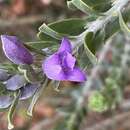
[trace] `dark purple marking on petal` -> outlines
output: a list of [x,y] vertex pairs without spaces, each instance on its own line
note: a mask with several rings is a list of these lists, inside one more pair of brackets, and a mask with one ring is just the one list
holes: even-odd
[[67,38],[63,38],[61,42],[60,48],[59,48],[58,52],[61,52],[66,51],[70,53],[72,52],[72,47],[70,42]]
[[9,76],[10,76],[7,72],[7,71],[0,69],[0,81],[4,81],[8,80]]
[[32,64],[33,62],[33,57],[29,51],[27,50],[29,49],[26,49],[20,40],[15,36],[1,35],[2,45],[3,50],[7,58],[11,61],[16,64]]
[[14,91],[22,87],[26,84],[26,81],[24,77],[25,76],[19,75],[18,74],[14,76],[7,80],[6,85],[5,85],[8,90],[10,90]]
[[0,96],[0,107],[1,109],[8,108],[11,104],[13,101],[13,97],[8,96],[6,95],[2,95],[4,96]]
[[86,77],[85,73],[80,70],[80,68],[76,67],[72,70],[74,71],[70,71],[67,75],[66,78],[67,76],[67,80],[77,82],[82,82],[86,81]]
[[34,95],[34,94],[36,91],[40,86],[39,84],[29,84],[25,85],[25,86],[21,88],[21,95],[20,100],[24,100],[29,98]]

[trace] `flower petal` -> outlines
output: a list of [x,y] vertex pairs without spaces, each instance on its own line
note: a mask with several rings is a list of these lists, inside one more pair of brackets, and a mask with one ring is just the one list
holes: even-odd
[[13,63],[18,64],[32,64],[33,60],[33,56],[31,54],[24,46],[20,40],[16,37],[15,36],[1,35],[2,45],[3,50],[7,58],[13,62]]
[[4,96],[0,96],[0,108],[5,109],[3,108],[8,108],[11,104],[13,100],[13,97],[8,96],[6,95],[2,95]]
[[4,70],[0,69],[0,81],[5,81],[9,78],[9,74]]
[[19,75],[18,74],[14,76],[7,80],[6,84],[6,88],[9,90],[13,90],[14,91],[22,87],[26,84],[26,81],[24,77],[25,76]]
[[72,70],[74,71],[69,72],[67,75],[67,80],[71,81],[80,82],[84,82],[86,80],[86,76],[85,75],[80,69],[81,68],[76,67]]
[[21,95],[20,100],[24,100],[28,98],[29,98],[34,95],[34,94],[38,88],[39,87],[41,86],[38,84],[29,84],[25,85],[25,86],[21,88]]
[[64,60],[63,61],[63,66],[70,69],[70,71],[72,71],[75,65],[76,60],[75,57],[73,57],[70,53],[66,52],[66,55]]
[[58,81],[62,80],[60,81],[66,80],[78,82],[84,82],[86,79],[85,74],[78,68],[73,66],[75,66],[76,59],[71,55],[72,49],[71,45],[68,39],[67,38],[63,38],[62,41],[61,45],[59,49],[56,53],[52,55],[44,61],[43,62],[42,67],[44,72],[48,78],[55,80],[60,80]]
[[52,55],[44,61],[43,62],[42,67],[44,72],[48,78],[55,80],[60,80],[64,79],[64,73],[62,73],[62,69],[60,65],[60,62],[59,55],[56,53]]
[[70,53],[72,52],[72,47],[70,42],[67,38],[63,38],[59,49],[58,52],[61,52],[66,51]]

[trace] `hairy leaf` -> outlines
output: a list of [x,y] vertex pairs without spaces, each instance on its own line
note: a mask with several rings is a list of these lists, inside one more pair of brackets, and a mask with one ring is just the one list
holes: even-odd
[[78,35],[84,31],[85,30],[84,28],[86,24],[86,20],[82,19],[74,18],[72,19],[68,19],[60,21],[55,22],[47,25],[48,28],[45,28],[45,25],[41,26],[40,28],[40,32],[38,33],[38,37],[42,40],[47,41],[51,41],[58,42],[58,41],[63,35],[66,36],[74,36]]
[[126,24],[124,20],[120,11],[119,12],[119,23],[121,28],[123,32],[129,36],[130,36],[130,30]]

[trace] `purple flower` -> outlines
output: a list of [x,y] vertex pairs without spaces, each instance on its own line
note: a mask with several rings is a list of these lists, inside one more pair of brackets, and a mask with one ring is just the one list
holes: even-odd
[[29,84],[25,85],[25,86],[21,88],[21,95],[20,100],[24,100],[29,98],[34,95],[37,90],[40,86],[39,84]]
[[22,75],[17,74],[13,76],[7,80],[5,85],[6,89],[11,91],[15,91],[19,89],[20,89],[21,93],[20,100],[24,100],[29,98],[34,95],[34,94],[40,86],[40,84],[33,84],[27,83],[27,82],[23,75]]
[[0,69],[0,81],[6,81],[9,77],[9,75],[6,70]]
[[5,86],[7,90],[12,90],[13,91],[17,90],[22,87],[26,84],[26,80],[23,75],[15,74],[17,75],[12,76],[11,78],[7,80]]
[[8,96],[6,95],[2,95],[4,96],[0,96],[0,108],[5,109],[3,108],[7,108],[12,104],[13,100],[13,97]]
[[65,80],[79,82],[84,82],[86,80],[86,76],[85,75],[81,70],[81,69],[75,66],[76,62],[75,56],[74,58],[71,53],[72,53],[72,47],[68,39],[67,38],[63,38],[61,44],[61,45],[58,51],[49,57],[44,61],[43,62],[42,66],[43,70],[47,77],[54,80],[58,80],[60,81]]
[[1,35],[2,45],[3,50],[7,58],[13,62],[13,63],[18,64],[32,64],[33,62],[33,57],[30,52],[26,49],[21,41],[15,36]]

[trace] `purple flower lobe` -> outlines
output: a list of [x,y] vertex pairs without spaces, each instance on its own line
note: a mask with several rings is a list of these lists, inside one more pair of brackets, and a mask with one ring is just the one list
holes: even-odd
[[29,98],[34,95],[34,94],[38,88],[39,86],[39,84],[26,84],[25,86],[21,88],[21,95],[20,100],[24,100]]
[[11,61],[16,64],[32,64],[33,62],[33,57],[30,52],[26,49],[21,41],[15,36],[1,35],[2,45],[3,50],[7,58]]

